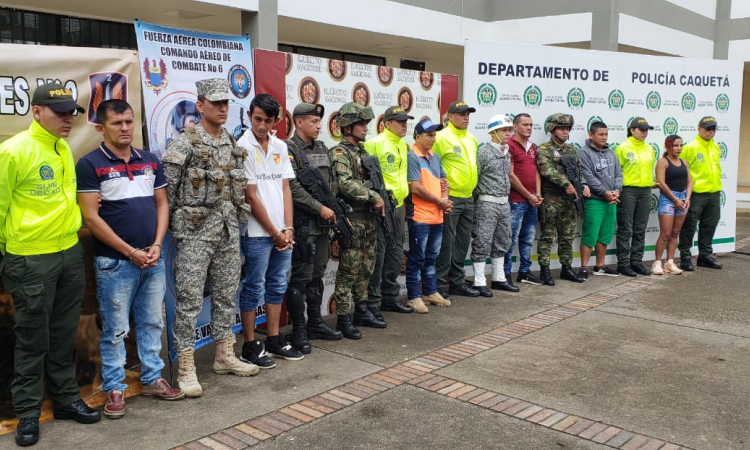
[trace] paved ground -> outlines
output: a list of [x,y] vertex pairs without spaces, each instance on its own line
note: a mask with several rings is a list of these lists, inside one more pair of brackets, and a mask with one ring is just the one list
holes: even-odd
[[[719,271],[704,269],[683,276],[624,278],[595,277],[581,286],[561,281],[556,288],[524,286],[520,293],[487,299],[458,298],[452,308],[433,308],[427,316],[387,314],[387,330],[365,330],[362,341],[316,342],[313,353],[300,362],[279,362],[277,368],[248,379],[214,375],[210,369],[210,351],[200,351],[199,377],[205,389],[203,398],[170,404],[140,397],[130,399],[126,418],[89,426],[53,421],[42,425],[41,449],[161,448],[212,449],[241,448],[357,448],[646,449],[750,449],[750,314],[747,276],[750,271],[750,253],[750,214],[743,214],[738,220],[738,252],[719,257],[726,269]],[[12,448],[12,435],[0,436],[0,448]]]

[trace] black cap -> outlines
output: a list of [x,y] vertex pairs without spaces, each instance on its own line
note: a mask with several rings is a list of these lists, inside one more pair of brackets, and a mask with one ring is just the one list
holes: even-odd
[[411,120],[415,118],[407,114],[403,107],[399,106],[393,106],[388,108],[387,108],[385,112],[383,117],[383,121],[395,120],[398,121]]
[[448,113],[459,113],[467,111],[471,113],[475,113],[476,109],[470,106],[462,101],[455,101],[450,104],[448,109]]
[[434,132],[439,131],[443,129],[443,125],[433,123],[429,118],[425,118],[416,125],[414,132],[414,139],[417,135],[428,132]]
[[293,113],[293,117],[309,115],[316,116],[323,118],[325,109],[323,105],[319,104],[301,103],[294,107]]
[[642,130],[653,130],[654,128],[655,127],[649,125],[645,118],[640,117],[636,117],[631,120],[631,121],[627,129],[638,128]]
[[59,113],[64,113],[76,110],[80,113],[84,113],[85,109],[77,104],[73,98],[73,92],[69,89],[58,83],[49,83],[38,87],[34,93],[31,105],[38,105],[47,106]]
[[699,127],[702,128],[706,129],[710,127],[716,127],[717,123],[715,117],[711,116],[704,116],[699,122]]

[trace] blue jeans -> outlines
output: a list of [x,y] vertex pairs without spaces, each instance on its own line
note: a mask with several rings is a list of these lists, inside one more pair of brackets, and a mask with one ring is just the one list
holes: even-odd
[[528,202],[511,202],[511,215],[512,227],[511,244],[505,256],[504,269],[506,274],[512,272],[512,255],[515,247],[515,243],[518,242],[519,254],[520,258],[519,273],[525,273],[531,271],[531,253],[538,220],[537,215],[538,207],[532,207]]
[[436,261],[442,242],[443,224],[432,225],[409,221],[409,249],[406,266],[406,280],[408,299],[413,299],[437,293],[436,280]]
[[242,236],[242,249],[245,259],[244,263],[245,275],[242,281],[242,289],[240,295],[240,312],[251,312],[255,311],[261,299],[265,299],[266,304],[281,304],[286,291],[288,282],[287,278],[291,269],[292,249],[277,251],[274,247],[273,240],[269,237],[250,237]]
[[164,262],[161,258],[156,267],[141,269],[127,260],[104,257],[96,257],[94,265],[97,285],[97,295],[102,323],[100,346],[102,365],[103,391],[108,393],[114,390],[123,390],[128,386],[123,383],[125,376],[126,351],[124,341],[130,330],[129,321],[131,309],[135,326],[135,336],[138,353],[141,364],[141,381],[143,385],[153,384],[161,375],[164,364],[160,356],[162,335],[164,324],[162,317],[162,307],[166,289]]

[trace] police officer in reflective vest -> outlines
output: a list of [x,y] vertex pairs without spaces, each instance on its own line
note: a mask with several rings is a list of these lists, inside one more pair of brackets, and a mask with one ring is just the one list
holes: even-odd
[[[329,230],[318,226],[318,216],[325,221],[336,221],[335,212],[324,205],[302,186],[297,178],[290,180],[294,210],[295,245],[293,253],[291,278],[286,294],[287,303],[293,326],[293,332],[289,340],[292,346],[297,350],[307,354],[311,352],[310,339],[338,340],[342,339],[342,333],[326,324],[321,318],[321,307],[324,287],[323,279],[330,254]],[[293,119],[295,126],[295,135],[286,141],[290,160],[296,176],[310,166],[317,167],[327,180],[332,181],[328,150],[323,142],[317,139],[321,128],[321,121],[325,111],[323,105],[317,104],[301,103],[293,109]],[[306,300],[308,321],[306,328],[304,312]],[[335,184],[331,183],[335,195]]]

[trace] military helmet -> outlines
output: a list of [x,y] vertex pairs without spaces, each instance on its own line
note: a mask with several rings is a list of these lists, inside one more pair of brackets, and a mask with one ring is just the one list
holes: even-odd
[[344,127],[353,125],[362,122],[368,123],[375,118],[373,111],[370,107],[365,107],[358,103],[354,102],[350,102],[343,105],[339,110],[339,115],[336,119],[339,127]]
[[545,128],[547,133],[552,132],[555,128],[560,127],[573,127],[574,123],[574,119],[572,115],[561,113],[556,113],[549,116],[546,121],[546,126]]

